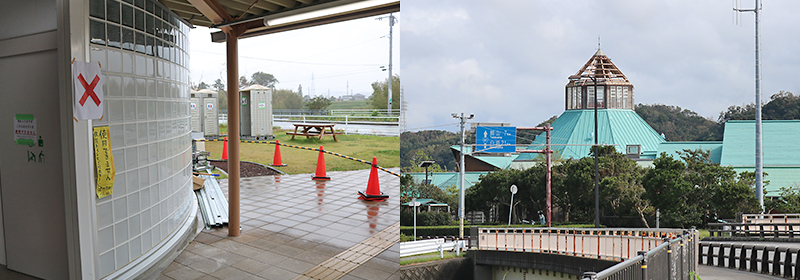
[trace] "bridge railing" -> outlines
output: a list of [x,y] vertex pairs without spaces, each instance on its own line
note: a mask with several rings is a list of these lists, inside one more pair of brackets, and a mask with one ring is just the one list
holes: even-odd
[[742,214],[742,223],[753,223],[758,224],[765,223],[769,224],[774,223],[793,223],[795,224],[800,223],[800,214]]
[[664,242],[649,251],[639,251],[636,256],[599,272],[585,272],[583,276],[583,280],[610,279],[635,280],[644,279],[692,279],[694,274],[691,272],[696,272],[698,267],[697,248],[697,231],[685,231],[684,234],[674,239],[664,238]]
[[800,279],[800,249],[787,247],[744,244],[729,244],[709,242],[700,242],[700,263],[711,266],[715,266],[773,275],[793,279]]
[[664,238],[674,239],[683,234],[683,230],[675,229],[637,229],[619,228],[587,229],[565,228],[478,228],[477,249],[562,254],[581,257],[596,258],[618,261],[623,261],[637,256],[638,251],[649,251],[660,245]]
[[800,238],[800,221],[793,223],[709,223],[709,237],[713,240],[738,239],[788,239]]

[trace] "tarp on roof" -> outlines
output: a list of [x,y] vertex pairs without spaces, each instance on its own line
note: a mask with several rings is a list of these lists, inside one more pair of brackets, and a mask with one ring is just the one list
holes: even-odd
[[[651,155],[656,153],[660,144],[665,142],[663,138],[638,115],[633,110],[623,109],[598,109],[598,143],[615,146],[618,152],[624,153],[626,145],[641,145],[642,154]],[[592,145],[594,141],[593,137],[594,131],[594,109],[585,109],[583,110],[567,110],[552,123],[553,130],[551,134],[551,140],[552,148],[564,158],[580,158],[588,156]],[[543,149],[546,139],[545,135],[541,133],[527,149],[538,150]],[[516,160],[529,160],[534,158],[536,154],[521,154]]]

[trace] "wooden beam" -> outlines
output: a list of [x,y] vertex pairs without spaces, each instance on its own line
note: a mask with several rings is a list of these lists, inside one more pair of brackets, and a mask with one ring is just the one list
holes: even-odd
[[[265,11],[264,13],[277,11],[285,8],[283,7],[263,0],[259,0],[255,5],[254,7]],[[252,0],[231,0],[229,1],[233,1],[250,5],[252,4]],[[251,3],[246,3],[249,2]]]
[[288,8],[292,8],[298,6],[299,3],[297,1],[291,0],[266,0],[264,1],[269,2]]
[[232,17],[217,0],[188,0],[191,4],[207,18],[215,24],[219,24],[225,22],[232,21]]

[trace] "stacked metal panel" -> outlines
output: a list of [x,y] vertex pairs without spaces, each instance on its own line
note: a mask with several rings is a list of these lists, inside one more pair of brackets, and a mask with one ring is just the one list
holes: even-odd
[[204,187],[195,191],[201,211],[201,213],[206,224],[206,228],[228,224],[228,204],[227,199],[224,195],[217,181],[213,176],[207,175],[200,175],[199,177],[205,179]]

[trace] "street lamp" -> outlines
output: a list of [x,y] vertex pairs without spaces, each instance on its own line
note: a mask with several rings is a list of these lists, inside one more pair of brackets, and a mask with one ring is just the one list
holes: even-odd
[[464,177],[465,169],[464,162],[465,130],[464,128],[466,120],[474,118],[474,114],[470,114],[469,117],[465,117],[463,112],[459,115],[455,113],[452,113],[451,116],[460,120],[461,135],[460,150],[459,180],[459,207],[458,211],[459,223],[459,238],[463,238],[464,220]]
[[514,195],[517,191],[518,190],[516,185],[511,185],[510,189],[511,195],[511,202],[510,206],[509,219],[508,226],[510,226],[512,217],[513,209],[513,197]]
[[413,225],[413,241],[416,241],[417,234],[416,229],[417,225],[416,227],[417,218],[416,220],[417,206],[419,206],[421,204],[415,200],[417,199],[412,197],[411,204],[413,211],[413,220],[414,218]]
[[419,167],[425,168],[425,179],[424,184],[430,184],[428,177],[428,167],[435,163],[435,161],[424,161],[419,164]]

